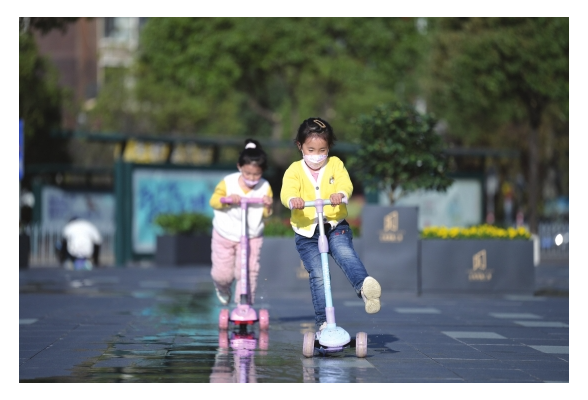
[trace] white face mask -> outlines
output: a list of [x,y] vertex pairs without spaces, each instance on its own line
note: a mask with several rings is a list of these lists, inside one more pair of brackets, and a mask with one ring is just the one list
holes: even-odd
[[259,182],[259,178],[258,180],[249,180],[242,176],[243,180],[248,187],[252,188]]
[[306,163],[310,168],[314,169],[318,169],[322,167],[328,155],[327,154],[319,155],[304,155],[303,153],[303,158]]
[[243,172],[240,167],[239,170],[240,174],[241,172],[241,177],[244,183],[250,188],[252,188],[258,184],[260,180],[260,178],[253,180],[247,179],[243,173]]

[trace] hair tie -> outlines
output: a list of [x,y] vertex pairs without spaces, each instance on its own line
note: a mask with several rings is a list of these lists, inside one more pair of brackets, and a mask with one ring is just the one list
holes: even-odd
[[320,126],[318,127],[324,128],[322,129],[326,128],[326,125],[321,121],[317,119],[313,120],[313,122],[314,122],[318,125]]
[[256,148],[256,144],[252,142],[248,143],[245,147],[245,149],[252,148]]

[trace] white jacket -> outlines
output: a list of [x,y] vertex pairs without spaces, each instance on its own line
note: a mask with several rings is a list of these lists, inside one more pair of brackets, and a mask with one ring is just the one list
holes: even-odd
[[76,219],[65,226],[63,232],[63,236],[67,242],[67,251],[73,256],[79,258],[91,258],[93,254],[94,245],[100,245],[102,242],[102,238],[96,227],[88,221],[80,219]]
[[[241,209],[239,204],[235,205],[231,204],[223,206],[220,209],[213,206],[214,212],[213,227],[222,237],[239,243],[241,236]],[[252,189],[245,193],[238,182],[241,173],[237,172],[228,175],[217,185],[217,189],[211,200],[211,205],[216,205],[216,199],[220,194],[223,197],[233,194],[237,194],[242,197],[256,198],[260,198],[266,195],[271,196],[271,188],[268,181],[262,178]],[[247,205],[247,217],[248,237],[251,238],[262,236],[264,227],[263,215],[264,211],[264,206],[260,203],[251,203]],[[223,195],[222,190],[223,183],[225,187],[225,192]]]

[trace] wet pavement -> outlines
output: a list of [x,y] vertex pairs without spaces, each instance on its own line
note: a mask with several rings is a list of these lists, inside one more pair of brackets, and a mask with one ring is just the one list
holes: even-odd
[[383,290],[381,311],[373,315],[366,314],[361,300],[356,297],[350,287],[332,289],[337,323],[354,337],[357,332],[367,332],[368,350],[366,358],[357,358],[353,348],[323,356],[316,352],[312,359],[302,356],[303,334],[314,330],[313,311],[309,293],[290,293],[280,290],[279,283],[259,282],[255,308],[269,310],[269,330],[261,333],[257,324],[245,331],[218,332],[218,318],[221,308],[215,296],[208,267],[157,268],[153,267],[102,268],[91,271],[68,271],[58,268],[33,268],[19,271],[19,382],[253,382],[265,383],[362,382],[376,383],[397,382],[569,382],[569,308],[567,264],[537,267],[537,295],[433,295]]

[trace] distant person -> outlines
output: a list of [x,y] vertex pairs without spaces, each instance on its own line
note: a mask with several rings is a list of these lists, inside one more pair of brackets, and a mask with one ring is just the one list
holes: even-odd
[[94,267],[99,267],[99,254],[102,241],[102,237],[95,225],[88,221],[75,216],[73,216],[63,229],[61,241],[57,243],[58,256],[61,264],[67,269],[83,269],[90,270]]
[[[258,141],[251,139],[246,139],[244,148],[240,153],[237,164],[238,172],[232,173],[224,177],[217,185],[209,203],[214,210],[213,226],[211,246],[211,255],[212,265],[211,274],[218,298],[222,305],[227,305],[231,300],[231,290],[233,282],[240,280],[241,270],[240,251],[241,229],[241,214],[240,201],[241,197],[263,198],[263,205],[249,204],[247,210],[247,223],[249,242],[249,284],[250,304],[254,303],[258,275],[260,266],[259,262],[261,249],[263,241],[264,219],[272,214],[273,194],[270,183],[261,176],[267,168],[267,156]],[[240,303],[241,285],[237,284],[235,292],[235,302]],[[229,204],[224,204],[219,200],[223,197],[231,197],[233,202]]]
[[[357,296],[365,302],[365,311],[370,314],[377,313],[380,309],[381,288],[378,282],[368,274],[353,246],[353,233],[346,218],[348,214],[346,204],[342,201],[351,197],[353,186],[343,162],[337,156],[329,156],[329,151],[335,141],[334,132],[328,122],[320,118],[309,118],[301,123],[294,141],[303,158],[291,164],[284,174],[280,197],[283,205],[291,210],[290,222],[295,234],[295,244],[304,266],[308,273],[311,296],[315,312],[315,323],[319,331],[315,334],[320,338],[320,333],[327,325],[323,272],[319,244],[320,231],[317,227],[319,223],[324,224],[328,245],[329,253],[344,273]],[[324,211],[324,221],[318,221],[315,207],[305,208],[305,201],[313,201],[318,198],[330,200],[332,206],[325,206]]]

